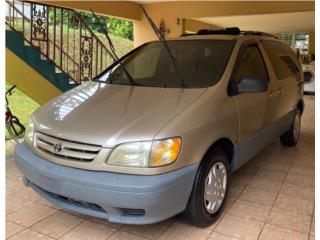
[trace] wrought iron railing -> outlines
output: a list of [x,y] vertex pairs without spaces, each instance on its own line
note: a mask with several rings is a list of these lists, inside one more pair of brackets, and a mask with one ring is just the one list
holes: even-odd
[[87,24],[75,10],[41,3],[26,1],[12,1],[6,0],[6,23],[8,27],[22,35],[26,43],[39,49],[41,56],[53,62],[60,71],[68,75],[71,80],[79,84],[84,81],[88,81],[96,76],[114,61],[113,56],[98,36],[98,34],[93,32]]

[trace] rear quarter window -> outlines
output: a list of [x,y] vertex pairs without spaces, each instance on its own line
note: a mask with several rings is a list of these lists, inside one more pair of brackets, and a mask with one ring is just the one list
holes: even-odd
[[266,51],[276,75],[279,80],[286,78],[290,76],[294,76],[298,77],[299,75],[300,70],[299,66],[299,62],[292,49],[287,45],[283,43],[274,41],[262,41],[262,43]]

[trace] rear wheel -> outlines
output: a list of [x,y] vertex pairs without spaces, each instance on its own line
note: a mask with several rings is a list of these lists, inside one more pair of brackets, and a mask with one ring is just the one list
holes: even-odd
[[189,199],[187,207],[184,214],[191,224],[200,227],[205,227],[215,222],[219,217],[223,209],[228,191],[228,182],[229,172],[228,159],[226,153],[219,149],[213,149],[205,158],[201,164],[196,175],[192,192]]
[[301,112],[298,108],[295,113],[294,119],[288,131],[281,135],[280,138],[281,143],[285,146],[294,146],[298,143],[300,135],[301,123]]

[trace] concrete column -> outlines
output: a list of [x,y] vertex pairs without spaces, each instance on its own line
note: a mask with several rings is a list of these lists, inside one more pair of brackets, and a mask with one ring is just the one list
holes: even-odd
[[315,32],[309,32],[309,54],[315,54]]
[[[180,36],[183,32],[183,22],[181,16],[177,15],[174,11],[170,11],[170,9],[160,8],[154,8],[148,5],[145,5],[145,8],[159,29],[161,20],[163,20],[166,28],[169,32],[165,34],[165,38],[170,38]],[[158,39],[144,15],[140,21],[134,21],[134,46],[136,47],[144,43],[150,41]]]

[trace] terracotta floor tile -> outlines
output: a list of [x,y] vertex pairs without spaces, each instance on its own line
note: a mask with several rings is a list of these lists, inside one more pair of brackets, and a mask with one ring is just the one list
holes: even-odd
[[20,232],[25,229],[25,228],[17,224],[7,221],[6,224],[6,238],[8,238]]
[[295,165],[295,164],[290,167],[289,173],[298,174],[309,176],[315,176],[315,169],[313,167],[303,166]]
[[[256,162],[260,160],[255,158],[252,159],[239,169],[236,171],[244,174],[247,174],[252,175],[256,173],[259,168],[260,167],[255,166],[252,164],[250,163],[252,162]],[[257,157],[259,157],[258,155]]]
[[240,172],[236,171],[232,176],[231,174],[231,178],[230,182],[235,184],[240,185],[246,186],[249,182],[252,177],[253,174],[249,174],[244,172]]
[[7,215],[12,213],[17,210],[27,206],[31,204],[32,202],[28,200],[22,199],[14,195],[9,195],[11,196],[6,196],[6,213]]
[[225,214],[232,206],[236,200],[235,198],[227,197],[227,199],[225,200],[223,212]]
[[76,216],[60,211],[58,212],[53,214],[47,218],[36,224],[31,227],[31,229],[54,238],[58,238],[60,237],[85,220]]
[[314,188],[315,184],[315,178],[311,176],[308,176],[299,174],[291,173],[289,172],[285,181],[288,183],[295,184],[300,186]]
[[239,238],[235,238],[235,237],[228,236],[224,234],[216,232],[213,232],[209,238],[208,240],[239,240]]
[[312,168],[314,169],[315,167],[315,163],[314,158],[312,159],[295,159],[292,164],[294,166],[298,166]]
[[208,238],[211,232],[210,230],[205,229],[192,226],[191,225],[179,222],[174,222],[160,237],[159,239],[164,240],[172,239],[177,240],[191,240],[195,239],[199,240],[203,240]]
[[239,198],[241,200],[245,200],[249,202],[261,204],[269,206],[272,206],[276,198],[277,194],[278,193],[264,191],[251,187],[248,186],[240,195]]
[[123,231],[124,231],[135,234],[136,235],[147,238],[157,238],[164,232],[165,232],[168,227],[172,224],[173,224],[174,219],[170,219],[159,223],[147,225],[122,225],[124,226],[120,229]]
[[147,240],[147,239],[130,233],[122,231],[119,231],[115,233],[109,238],[107,239],[109,240]]
[[281,187],[280,193],[282,193],[290,196],[299,198],[307,200],[314,201],[315,199],[315,192],[314,188],[309,188],[302,186],[286,183]]
[[266,224],[259,238],[259,240],[308,240],[308,234],[298,232],[283,228],[281,228],[267,224]]
[[305,200],[300,198],[293,197],[285,194],[280,193],[282,194],[279,194],[275,202],[274,208],[275,207],[281,209],[282,209],[299,213],[306,215],[312,215],[314,207],[314,202],[309,200]]
[[290,165],[291,165],[291,161],[283,162],[278,161],[278,159],[273,159],[273,161],[268,161],[260,168],[265,169],[280,171],[285,171],[285,172],[289,171]]
[[[282,155],[280,152],[277,157],[276,155],[275,157],[275,155],[270,153],[270,155],[269,153],[266,159],[266,162],[264,163],[275,163],[277,162],[285,164],[292,163],[292,162],[295,157],[291,156],[287,157],[289,156]],[[277,143],[276,146],[280,145],[280,143]]]
[[302,151],[299,152],[293,161],[293,164],[296,165],[304,167],[309,167],[314,168],[315,164],[314,158],[315,159],[314,147],[307,149],[309,148],[304,147]]
[[[109,222],[109,221],[104,219],[92,217],[87,217],[87,220],[99,223],[115,229],[119,229],[124,225],[122,224]],[[86,215],[77,215],[82,218]]]
[[226,214],[226,213],[231,206],[229,207],[230,206],[226,206],[223,210],[223,211],[220,216],[214,223],[204,229],[208,230],[212,231],[210,232],[214,231],[220,222]]
[[54,239],[47,236],[41,234],[37,232],[33,231],[29,229],[27,229],[17,234],[10,238],[10,240],[52,240]]
[[287,157],[294,157],[297,153],[298,152],[298,148],[296,147],[288,148],[284,148],[281,144],[277,144],[273,149],[270,155],[275,155],[279,154],[280,156]]
[[255,188],[259,190],[270,192],[277,193],[279,192],[282,184],[279,182],[263,178],[259,178],[253,177],[247,186]]
[[39,201],[41,197],[35,192],[30,188],[26,188],[14,194],[16,196],[20,198],[20,199],[24,199],[29,200],[34,202]]
[[245,186],[234,183],[236,182],[231,182],[229,187],[228,198],[233,199],[239,198],[238,197],[245,187]]
[[284,181],[285,178],[287,173],[283,171],[273,170],[266,169],[260,168],[262,169],[259,169],[255,176],[257,178],[263,178],[267,179],[281,182]]
[[263,157],[259,159],[259,157],[255,157],[252,159],[247,163],[246,162],[246,166],[249,166],[251,168],[258,168],[258,169],[264,165],[266,160],[266,156],[263,156]]
[[11,165],[11,167],[7,168],[6,171],[6,175],[11,177],[18,178],[16,177],[20,177],[22,176],[21,172],[15,165]]
[[24,190],[22,189],[26,189],[26,187],[22,182],[22,178],[20,177],[21,179],[16,180],[12,180],[12,177],[11,176],[6,178],[6,187],[7,193],[12,194],[14,194],[18,192]]
[[268,218],[267,223],[277,226],[281,228],[285,228],[304,233],[309,233],[311,222],[311,216],[304,215],[302,214],[298,214],[290,211],[273,208]]
[[228,211],[227,214],[242,219],[244,219],[263,222],[267,219],[269,211],[270,211],[271,207],[269,206],[258,204],[240,200],[236,200],[236,201]]
[[85,222],[81,224],[66,234],[60,239],[64,240],[104,240],[111,236],[111,235],[117,230],[110,227],[91,221],[85,221]]
[[263,223],[250,220],[247,220],[236,217],[231,216],[227,214],[221,221],[215,230],[215,232],[217,232],[230,236],[245,240],[256,240],[258,237],[262,229],[263,225]]
[[25,207],[24,207],[8,215],[7,219],[10,221],[26,227],[30,227],[30,226],[47,217],[57,211],[58,210],[41,205],[33,203]]
[[57,209],[57,210],[61,208],[57,208],[59,207],[53,205],[45,199],[41,197],[39,198],[38,199],[33,201],[35,203],[46,206],[48,207]]

